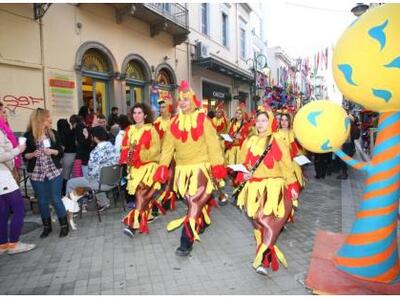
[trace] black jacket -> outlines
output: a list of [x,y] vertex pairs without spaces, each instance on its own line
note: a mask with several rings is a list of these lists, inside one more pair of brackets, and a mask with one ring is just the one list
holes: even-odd
[[[32,159],[28,160],[25,159],[25,154],[27,153],[31,153],[38,149],[36,147],[36,142],[33,136],[32,132],[28,131],[29,132],[25,132],[24,137],[26,137],[27,141],[26,142],[26,149],[23,154],[23,158],[27,163],[27,169],[28,173],[32,173],[34,169],[36,164],[36,159],[34,156]],[[62,168],[61,161],[61,160],[63,156],[63,151],[60,138],[58,134],[55,130],[52,130],[54,134],[55,138],[55,142],[51,139],[50,138],[51,144],[51,149],[58,150],[58,154],[57,156],[53,155],[51,155],[52,160],[56,167],[58,169]]]
[[[89,160],[91,148],[91,142],[90,131],[82,122],[80,122],[76,125],[75,130],[76,152],[76,159],[78,159],[82,160],[82,165],[87,165]],[[89,133],[89,137],[86,139],[83,133],[84,128],[87,128],[87,129]]]

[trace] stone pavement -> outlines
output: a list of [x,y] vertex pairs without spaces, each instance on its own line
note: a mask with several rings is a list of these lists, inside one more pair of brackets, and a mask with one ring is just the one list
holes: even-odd
[[[124,214],[121,208],[113,208],[102,213],[102,223],[98,222],[95,212],[90,211],[81,218],[77,217],[78,231],[72,233],[65,239],[58,238],[59,224],[54,224],[54,232],[46,239],[39,239],[40,229],[34,230],[22,236],[23,241],[37,243],[37,248],[31,252],[13,256],[5,255],[0,256],[0,294],[310,294],[303,284],[307,273],[316,230],[328,230],[339,233],[342,229],[342,203],[341,182],[335,178],[335,174],[323,180],[315,180],[312,165],[306,170],[310,180],[301,196],[300,206],[295,216],[295,223],[287,225],[277,243],[286,256],[289,265],[288,269],[281,268],[265,277],[254,272],[251,265],[255,254],[255,243],[252,232],[252,226],[243,213],[231,204],[213,210],[211,216],[213,223],[201,237],[201,242],[197,243],[189,257],[176,257],[174,252],[179,243],[180,230],[170,233],[166,232],[166,224],[171,220],[184,214],[184,204],[179,202],[177,210],[159,218],[149,226],[150,235],[136,235],[133,240],[122,234],[121,218]],[[38,215],[27,215],[26,220],[40,222]]]

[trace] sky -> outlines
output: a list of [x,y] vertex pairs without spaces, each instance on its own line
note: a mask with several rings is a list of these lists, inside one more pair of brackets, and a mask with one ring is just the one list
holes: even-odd
[[265,0],[265,6],[266,10],[264,19],[265,23],[266,37],[268,43],[268,47],[281,46],[290,57],[298,57],[313,56],[317,51],[325,48],[334,45],[344,31],[356,18],[350,11],[357,3],[357,1],[341,0],[327,0],[323,1],[311,0]]

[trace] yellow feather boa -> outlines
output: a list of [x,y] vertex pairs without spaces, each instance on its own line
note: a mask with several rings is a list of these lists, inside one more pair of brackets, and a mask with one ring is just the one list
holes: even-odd
[[180,131],[184,131],[189,132],[193,128],[197,128],[197,119],[200,112],[205,112],[202,110],[197,110],[193,112],[188,114],[185,114],[181,112],[179,113],[177,118],[178,128]]

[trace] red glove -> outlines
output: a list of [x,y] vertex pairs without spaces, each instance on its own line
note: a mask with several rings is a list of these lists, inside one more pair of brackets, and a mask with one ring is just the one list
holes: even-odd
[[225,178],[227,176],[227,172],[226,168],[222,165],[214,165],[216,166],[212,166],[211,169],[213,177],[218,180]]
[[159,182],[163,184],[165,184],[168,180],[169,171],[167,166],[163,165],[159,165],[157,169],[155,175],[154,173],[153,179],[154,181]]

